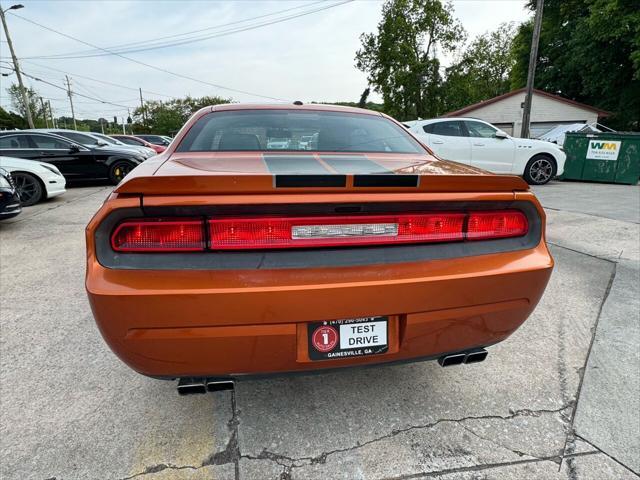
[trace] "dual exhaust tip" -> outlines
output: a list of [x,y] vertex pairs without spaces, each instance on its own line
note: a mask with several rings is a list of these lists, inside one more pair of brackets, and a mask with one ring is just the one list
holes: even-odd
[[463,363],[467,364],[478,363],[484,361],[489,353],[483,348],[442,356],[437,360],[441,367],[446,367],[455,365],[459,365]]
[[[177,387],[179,395],[204,394],[208,392],[214,392],[234,389],[234,381],[227,379],[204,378],[192,377],[180,377]],[[438,362],[442,367],[446,367],[454,365],[478,363],[484,361],[489,353],[483,348],[447,355],[438,358]]]
[[203,378],[183,377],[179,379],[177,387],[179,395],[204,394],[208,392],[212,392],[228,390],[234,390],[234,380],[209,378]]

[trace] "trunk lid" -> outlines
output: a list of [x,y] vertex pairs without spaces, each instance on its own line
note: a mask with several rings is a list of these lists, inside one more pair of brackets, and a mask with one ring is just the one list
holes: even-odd
[[235,194],[327,192],[333,193],[374,192],[484,192],[527,191],[529,186],[517,176],[497,175],[463,164],[441,160],[428,155],[373,153],[364,154],[358,153],[333,154],[327,153],[281,153],[275,152],[204,152],[174,153],[170,158],[158,163],[143,165],[134,171],[114,190],[119,193],[155,195],[174,195]]

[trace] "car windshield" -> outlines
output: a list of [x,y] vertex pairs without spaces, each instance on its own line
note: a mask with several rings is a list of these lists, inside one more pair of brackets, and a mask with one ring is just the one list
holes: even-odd
[[123,143],[118,140],[112,138],[105,135],[98,134],[94,134],[94,136],[110,144],[117,145],[124,145]]
[[423,153],[421,146],[403,129],[382,116],[373,115],[326,111],[256,110],[215,112],[201,117],[189,131],[178,147],[176,151],[268,151],[273,150],[288,151],[377,152],[404,153]]
[[54,133],[69,139],[81,145],[90,146],[95,146],[97,143],[97,139],[88,135],[85,135],[77,133],[62,131],[56,131],[52,133]]

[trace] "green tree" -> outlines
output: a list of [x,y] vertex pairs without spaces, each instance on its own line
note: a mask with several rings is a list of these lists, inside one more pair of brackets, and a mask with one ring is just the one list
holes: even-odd
[[443,53],[452,51],[465,38],[465,31],[451,13],[452,7],[450,3],[444,4],[438,0],[387,0],[382,9],[382,19],[378,25],[378,33],[368,33],[361,36],[361,47],[356,54],[356,68],[368,74],[369,84],[383,96],[385,112],[401,119],[434,116],[440,113],[440,89],[441,85],[440,64],[435,55],[436,46]]
[[477,102],[488,99],[510,91],[510,80],[509,76],[515,62],[512,52],[512,45],[516,32],[516,25],[512,23],[506,23],[499,26],[497,30],[478,37],[468,46],[455,63],[446,69],[446,78],[443,88],[443,105],[446,111],[452,111]]
[[[613,112],[613,116],[605,121],[610,126],[621,130],[640,129],[640,10],[636,0],[545,0],[544,12],[535,80],[535,87]],[[512,49],[516,62],[510,76],[512,88],[524,87],[526,80],[532,32],[531,21],[520,26]],[[530,0],[529,7],[535,9],[535,1]]]
[[[142,106],[136,109],[133,115],[134,123],[133,127],[135,131],[139,132],[143,131],[152,133],[173,135],[181,128],[191,115],[201,108],[214,105],[226,103],[232,103],[233,100],[215,96],[194,97],[188,96],[187,97],[168,101],[146,101],[144,104],[144,117]],[[146,121],[143,119],[146,115]]]
[[8,111],[0,107],[0,130],[23,129],[28,128],[28,124],[26,119],[17,114],[13,112]]
[[[26,93],[27,93],[28,102],[32,115],[34,121],[35,127],[45,127],[46,123],[45,118],[46,111],[42,107],[40,100],[40,95],[34,88],[28,88]],[[13,84],[5,90],[9,95],[12,107],[16,110],[21,117],[26,118],[26,107],[19,87],[17,84]]]

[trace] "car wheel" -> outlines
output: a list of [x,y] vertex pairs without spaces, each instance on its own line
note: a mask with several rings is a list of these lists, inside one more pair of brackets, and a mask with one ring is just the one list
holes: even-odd
[[109,174],[109,178],[112,184],[116,185],[125,178],[127,174],[131,172],[135,167],[131,162],[127,161],[117,161],[111,166]]
[[533,185],[542,185],[547,183],[555,176],[557,169],[555,160],[546,155],[536,155],[528,162],[523,175],[524,178],[527,183]]
[[44,187],[36,176],[32,174],[24,172],[12,172],[11,175],[14,181],[22,206],[30,206],[40,201],[45,195]]

